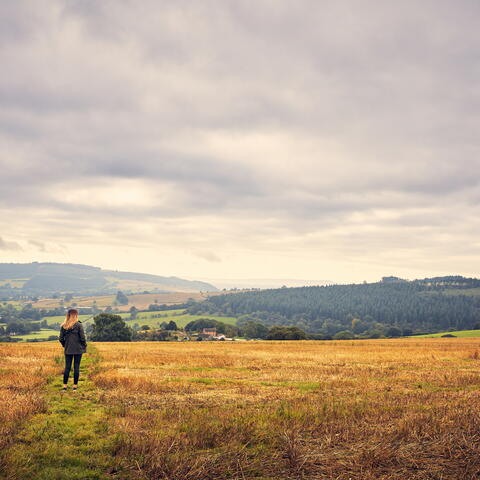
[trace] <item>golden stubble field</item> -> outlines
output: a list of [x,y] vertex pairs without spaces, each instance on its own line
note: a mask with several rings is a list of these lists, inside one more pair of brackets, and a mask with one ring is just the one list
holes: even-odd
[[98,344],[104,370],[94,380],[103,390],[104,401],[111,406],[116,428],[125,435],[117,454],[138,463],[138,478],[199,479],[231,478],[420,479],[448,479],[477,478],[480,473],[480,341],[475,339],[427,340],[404,339],[345,342],[311,342]]
[[[478,479],[480,472],[480,339],[411,339],[328,342],[278,342],[96,343],[101,359],[89,376],[98,390],[99,405],[107,412],[109,429],[118,436],[112,455],[118,468],[117,478],[186,480],[219,479],[443,479]],[[0,346],[2,372],[23,362],[22,371],[27,372],[24,387],[28,395],[28,378],[44,378],[30,373],[37,372],[42,359],[52,359],[51,344]],[[2,396],[17,395],[13,381],[5,384],[2,374]],[[2,403],[2,414],[8,417],[13,401]],[[34,401],[32,414],[39,408]]]
[[0,344],[0,452],[13,440],[12,435],[18,428],[21,423],[30,416],[45,410],[46,406],[43,396],[43,388],[46,384],[50,376],[59,371],[53,360],[58,351],[58,346],[49,342],[40,345],[28,344]]

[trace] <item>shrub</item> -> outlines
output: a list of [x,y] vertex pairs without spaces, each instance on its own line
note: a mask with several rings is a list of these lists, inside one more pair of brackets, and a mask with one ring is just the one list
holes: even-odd
[[335,340],[350,340],[355,338],[355,336],[352,332],[348,330],[343,330],[345,331],[341,331],[335,334],[333,338]]

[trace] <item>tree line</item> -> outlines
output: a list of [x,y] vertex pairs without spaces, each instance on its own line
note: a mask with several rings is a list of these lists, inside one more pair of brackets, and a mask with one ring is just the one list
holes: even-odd
[[[94,317],[94,323],[86,329],[88,338],[93,341],[166,341],[177,338],[175,334],[178,328],[174,321],[164,322],[159,329],[153,329],[146,325],[138,330],[131,329],[119,315],[102,313]],[[218,334],[223,334],[228,337],[234,337],[241,336],[252,339],[281,340],[302,340],[307,338],[305,332],[294,326],[276,326],[268,328],[262,324],[250,321],[241,328],[208,318],[201,318],[189,322],[184,329],[185,333],[189,335],[201,333],[206,328],[215,328]]]
[[294,325],[308,333],[322,335],[326,337],[342,332],[368,337],[409,335],[417,333],[426,333],[450,330],[465,330],[480,327],[480,296],[462,294],[459,288],[475,288],[480,285],[480,280],[456,276],[408,281],[386,276],[384,281],[372,283],[274,289],[212,296],[202,302],[196,303],[188,308],[188,313],[199,315],[206,314],[237,316],[239,328],[249,322],[259,322],[267,326],[281,326]]

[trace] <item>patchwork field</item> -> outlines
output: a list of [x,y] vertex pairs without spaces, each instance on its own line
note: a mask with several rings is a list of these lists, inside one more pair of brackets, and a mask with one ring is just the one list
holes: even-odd
[[[480,472],[480,338],[440,339],[413,339],[325,342],[98,343],[90,346],[82,371],[80,392],[61,395],[58,391],[62,366],[56,358],[62,351],[51,344],[23,345],[0,345],[0,370],[9,374],[1,377],[2,413],[17,436],[0,456],[9,478],[101,478],[187,480],[218,479],[404,479],[477,479]],[[31,394],[30,379],[35,378],[35,391],[41,398],[31,408],[15,407],[18,393],[15,375],[19,365],[23,365],[19,391]],[[81,448],[96,455],[74,465],[51,454],[57,448],[65,452]],[[75,424],[81,423],[80,440],[75,436]],[[53,371],[56,375],[46,384]]]
[[[205,298],[207,294],[196,292],[171,292],[167,293],[135,294],[128,296],[129,301],[128,305],[115,305],[120,311],[128,311],[133,305],[138,309],[147,309],[149,305],[154,303],[172,305],[186,302],[190,298],[197,300],[201,300]],[[104,295],[102,296],[85,296],[73,297],[69,303],[76,303],[78,307],[91,307],[94,301],[98,307],[103,308],[114,305],[115,295]],[[45,309],[56,308],[61,305],[61,299],[45,298],[33,304],[34,308],[41,308]]]
[[[146,325],[157,328],[159,323],[172,321],[173,319],[179,328],[183,328],[188,322],[201,318],[205,318],[217,320],[231,325],[235,325],[237,320],[235,317],[227,317],[211,315],[195,315],[185,314],[183,309],[176,310],[172,310],[156,312],[140,312],[134,320],[130,320],[130,313],[118,313],[125,321],[127,325],[132,326],[136,323],[141,326]],[[65,316],[59,316],[45,317],[41,320],[46,320],[49,325],[63,322]],[[93,322],[92,315],[80,315],[79,318],[85,325]]]
[[[176,292],[160,293],[138,294],[128,295],[129,302],[128,305],[115,305],[121,311],[127,311],[133,306],[140,310],[144,310],[154,303],[170,305],[181,304],[187,302],[190,298],[199,301],[203,300],[209,296],[221,294],[225,292]],[[69,303],[75,303],[79,307],[91,307],[94,301],[98,307],[103,308],[114,305],[115,296],[116,295],[104,295],[102,296],[79,296],[73,297]],[[32,304],[34,308],[51,309],[61,306],[61,299],[44,298]]]
[[[125,318],[127,325],[132,326],[136,323],[140,325],[140,326],[147,325],[151,327],[157,328],[159,323],[166,322],[173,320],[179,328],[185,327],[190,322],[202,318],[206,318],[220,321],[227,324],[235,325],[238,320],[234,317],[228,317],[208,315],[173,314],[171,310],[164,312],[140,312],[135,320],[129,320]],[[165,316],[158,316],[159,313]]]
[[[142,320],[150,320],[154,319],[161,322],[166,318],[168,322],[172,317],[183,315],[184,309],[177,309],[175,310],[140,312],[137,315],[137,319]],[[65,315],[58,315],[56,316],[43,317],[42,320],[46,320],[49,325],[52,324],[62,323],[65,318]],[[79,315],[80,322],[87,322],[93,318],[92,314]],[[129,321],[130,313],[122,312],[116,314],[120,315],[125,320]]]

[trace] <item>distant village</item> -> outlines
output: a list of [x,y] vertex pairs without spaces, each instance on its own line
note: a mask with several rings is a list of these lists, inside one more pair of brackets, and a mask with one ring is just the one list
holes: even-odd
[[217,328],[213,327],[204,328],[200,331],[168,330],[156,330],[152,329],[142,330],[135,330],[132,339],[134,341],[176,341],[180,342],[197,341],[246,341],[247,339],[235,337],[230,337],[222,333],[217,332]]

